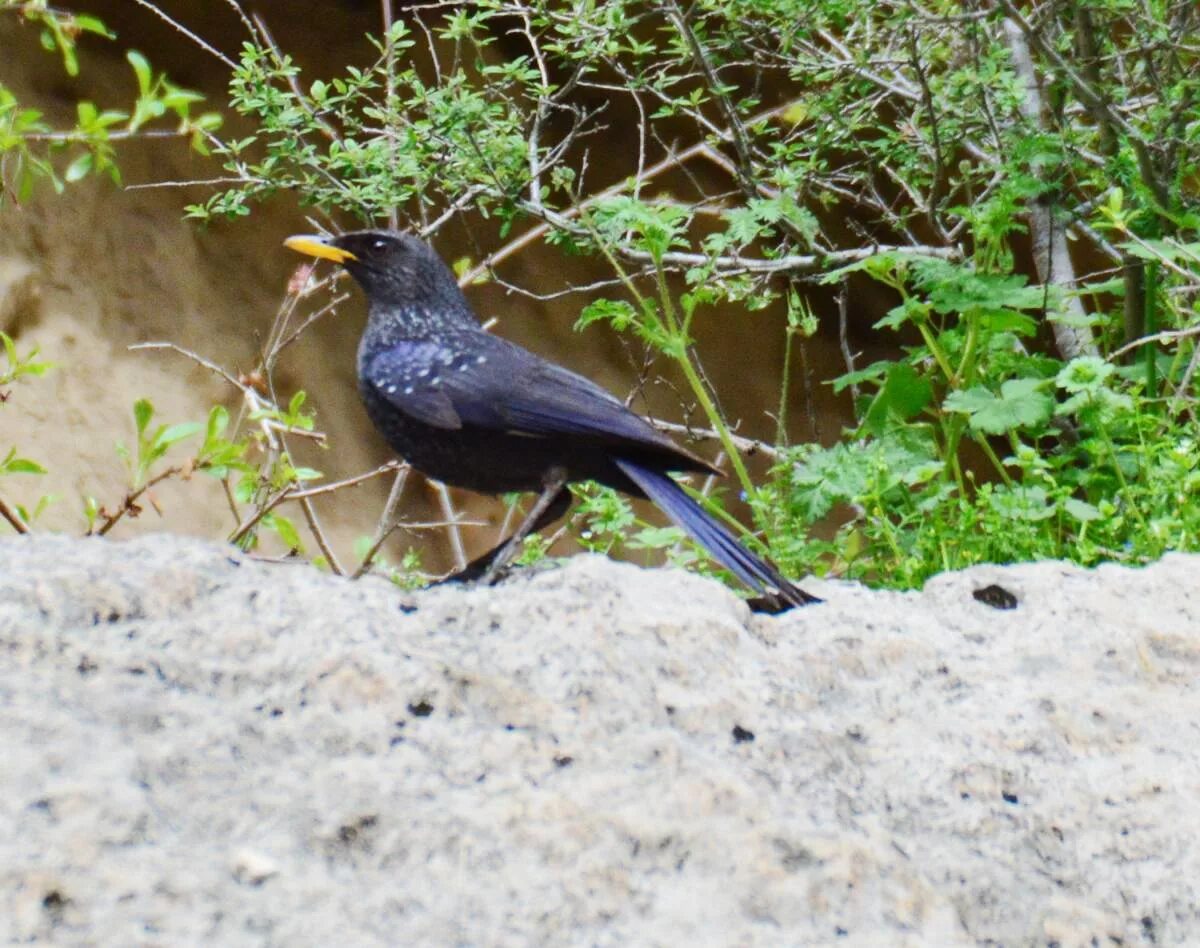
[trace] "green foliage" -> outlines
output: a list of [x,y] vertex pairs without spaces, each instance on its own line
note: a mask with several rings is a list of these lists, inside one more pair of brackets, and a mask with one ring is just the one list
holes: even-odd
[[[169,117],[175,121],[174,134],[189,138],[196,151],[207,153],[207,137],[222,124],[218,112],[194,114],[193,109],[204,97],[171,84],[164,75],[156,75],[144,55],[132,50],[125,54],[134,72],[138,88],[131,111],[102,109],[87,99],[76,102],[76,125],[67,129],[53,129],[38,110],[22,106],[10,89],[0,82],[0,208],[10,196],[21,202],[29,199],[39,179],[48,181],[57,192],[93,173],[108,175],[115,183],[120,181],[114,143],[144,133],[144,126]],[[71,77],[79,74],[79,40],[90,35],[110,40],[116,37],[97,17],[52,8],[43,0],[0,0],[0,17],[9,12],[38,27],[43,48],[61,55],[65,72]]]
[[[3,350],[4,361],[0,371],[0,411],[6,409],[13,395],[14,389],[9,387],[42,376],[54,366],[50,363],[39,359],[39,350],[35,348],[23,352],[19,351],[15,341],[6,333],[0,330],[0,346]],[[53,496],[43,495],[31,510],[21,505],[15,505],[10,509],[0,497],[0,513],[13,529],[29,528],[54,500]],[[13,474],[36,475],[46,474],[46,470],[41,463],[20,455],[16,446],[10,446],[0,458],[0,478]]]
[[[684,378],[683,398],[720,444],[769,550],[792,573],[814,569],[903,586],[955,565],[1047,556],[1137,562],[1197,541],[1195,381],[1200,361],[1200,91],[1195,4],[1008,4],[969,9],[936,0],[872,3],[861,0],[701,0],[688,4],[607,0],[578,4],[489,0],[459,7],[417,5],[373,39],[366,63],[314,78],[251,24],[230,83],[230,104],[250,128],[242,139],[220,139],[188,112],[196,103],[131,56],[139,91],[131,113],[80,112],[80,131],[49,141],[76,149],[63,179],[109,168],[111,139],[163,116],[209,144],[230,185],[187,211],[195,219],[248,216],[254,204],[285,191],[320,215],[372,222],[395,218],[428,236],[459,216],[473,235],[494,220],[502,262],[538,238],[565,254],[589,254],[607,270],[604,288],[581,303],[578,328],[601,325],[636,341],[647,362],[670,361]],[[774,325],[786,341],[770,481],[756,485],[696,350],[697,322],[762,310],[787,314]],[[196,465],[226,481],[244,544],[263,526],[299,552],[301,534],[276,507],[317,475],[294,462],[284,439],[313,433],[300,396],[285,408],[248,392],[233,438],[210,434]],[[853,423],[835,445],[787,446],[792,354],[831,314],[810,282],[836,284],[848,305],[872,282],[892,303],[873,331],[895,354],[860,368],[851,325],[844,328],[845,371],[824,380],[852,401]],[[626,500],[591,486],[581,491],[579,542],[591,550],[679,550],[677,533],[638,523]],[[6,180],[54,172],[29,146],[46,138],[38,117],[0,92],[0,154],[10,156]],[[147,414],[129,458],[132,483],[146,482],[179,429],[153,427]],[[24,3],[73,69],[68,15]],[[606,138],[617,122],[640,144],[630,155],[615,154]],[[455,270],[465,282],[489,278],[489,265],[460,261]]]
[[[431,231],[457,212],[501,220],[501,237],[530,220],[555,247],[604,259],[619,290],[583,304],[577,328],[603,323],[677,364],[706,423],[716,434],[774,554],[795,572],[816,568],[905,586],[949,565],[1037,556],[1137,560],[1196,543],[1192,512],[1178,499],[1191,474],[1179,446],[1195,442],[1191,389],[1200,264],[1196,181],[1200,179],[1200,113],[1194,48],[1178,42],[1195,15],[1183,6],[1090,5],[1075,16],[1048,6],[1026,15],[1001,6],[966,13],[953,4],[704,0],[695,4],[600,2],[580,6],[493,1],[415,16],[374,42],[375,60],[331,78],[308,80],[285,54],[257,35],[245,45],[231,88],[234,107],[256,125],[255,135],[217,148],[237,184],[189,211],[195,217],[246,214],[252,203],[287,188],[308,205],[372,221],[394,212]],[[784,448],[768,485],[755,487],[694,349],[693,322],[710,314],[785,302],[787,350],[817,327],[802,281],[820,273],[847,288],[874,279],[895,295],[895,305],[876,325],[903,353],[831,380],[836,391],[855,394],[855,423],[839,445]],[[585,91],[630,105],[640,142],[673,143],[664,155],[643,145],[622,183],[595,185],[588,160],[608,118],[572,94]],[[599,550],[675,544],[668,533],[638,530],[627,505],[613,494],[588,490],[581,505],[581,543]],[[1031,281],[1047,259],[1021,259],[1027,245],[1046,248],[1065,227],[1124,273]],[[1166,332],[1167,352],[1148,345],[1128,364],[1112,353],[1139,332]],[[528,49],[500,59],[493,40],[515,24]],[[705,191],[693,167],[703,162],[727,176],[726,186]],[[680,170],[692,183],[670,194],[660,191],[659,175]],[[782,442],[792,379],[784,371],[777,419]],[[819,520],[842,520],[833,541],[809,539]],[[868,246],[846,247],[846,219]],[[439,64],[432,71],[421,66],[424,45]]]
[[[824,448],[810,444],[787,450],[769,494],[761,500],[766,516],[779,517],[769,535],[780,538],[772,547],[783,562],[805,563],[821,557],[837,573],[900,586],[918,585],[935,572],[979,563],[1061,557],[1089,565],[1108,560],[1143,562],[1172,549],[1200,549],[1200,507],[1192,499],[1200,478],[1195,425],[1185,407],[1176,415],[1146,393],[1145,373],[1089,354],[1067,361],[1029,354],[1024,347],[1036,328],[1012,317],[1035,302],[1016,279],[993,283],[996,293],[962,292],[976,283],[970,273],[931,283],[919,270],[904,272],[924,293],[905,296],[895,328],[923,319],[926,344],[911,348],[903,361],[878,364],[842,377],[836,384],[874,390],[860,397],[860,425],[851,442]],[[808,540],[814,524],[840,509],[852,511],[832,540]],[[1168,360],[1160,373],[1169,384],[1179,384],[1188,362]],[[894,267],[875,274],[900,286],[901,271]],[[998,321],[983,319],[983,312],[1003,313],[1008,306],[1017,308]],[[964,438],[974,441],[974,453],[963,446]]]

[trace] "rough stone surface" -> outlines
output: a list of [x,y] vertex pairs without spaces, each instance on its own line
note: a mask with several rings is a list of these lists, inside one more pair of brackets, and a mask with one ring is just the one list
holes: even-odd
[[[715,582],[586,557],[491,590],[401,592],[380,580],[346,583],[301,566],[268,565],[199,541],[161,536],[121,543],[28,537],[0,543],[0,940],[92,945],[732,945],[1183,944],[1200,931],[1200,558],[1174,555],[1149,568],[1083,570],[1052,562],[941,575],[918,594],[874,592],[847,583],[812,584],[829,602],[778,618],[756,617]],[[1017,599],[1012,609],[992,608],[974,594],[994,584]],[[994,589],[982,598],[1011,605]]]

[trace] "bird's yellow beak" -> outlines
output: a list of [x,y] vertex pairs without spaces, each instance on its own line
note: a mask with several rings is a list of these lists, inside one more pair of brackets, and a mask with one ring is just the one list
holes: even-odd
[[313,235],[296,235],[288,238],[284,241],[285,246],[295,251],[315,257],[330,260],[339,264],[349,260],[357,260],[356,256],[351,252],[328,243],[326,238]]

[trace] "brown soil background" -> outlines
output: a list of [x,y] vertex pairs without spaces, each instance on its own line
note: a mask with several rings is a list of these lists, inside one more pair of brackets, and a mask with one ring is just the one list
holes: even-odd
[[[207,195],[201,187],[124,190],[105,180],[88,180],[57,196],[46,186],[28,203],[0,208],[0,327],[59,366],[45,378],[17,387],[1,416],[0,449],[13,445],[50,468],[45,478],[8,478],[3,486],[8,499],[32,505],[45,492],[59,497],[40,524],[74,533],[83,529],[82,497],[90,494],[106,505],[118,502],[127,481],[113,442],[133,439],[131,403],[150,396],[164,421],[201,420],[215,401],[236,405],[231,387],[176,354],[127,350],[134,342],[167,341],[192,349],[233,370],[249,370],[298,260],[280,245],[286,235],[311,228],[298,208],[284,199],[256,207],[250,218],[200,227],[182,220],[182,207]],[[0,21],[0,78],[24,104],[42,109],[54,126],[68,126],[79,97],[113,109],[129,105],[135,88],[123,51],[138,48],[178,83],[205,93],[208,107],[224,111],[224,66],[128,0],[80,3],[118,32],[117,42],[84,41],[79,80],[66,78],[57,57],[41,50],[35,31],[11,17]],[[354,385],[354,349],[364,316],[358,294],[287,353],[277,379],[282,392],[304,387],[333,448],[305,459],[334,479],[367,470],[390,456],[360,408]],[[778,310],[708,312],[697,330],[699,353],[725,409],[747,436],[772,439],[784,340],[784,314]],[[571,327],[588,298],[580,293],[542,303],[487,284],[468,291],[480,314],[502,316],[497,331],[622,393],[636,382],[634,359],[614,334],[600,327],[578,335]],[[371,55],[363,34],[378,30],[378,6],[366,3],[321,3],[319,13],[296,16],[297,4],[265,3],[257,5],[280,45],[303,67],[305,81],[333,74]],[[849,409],[820,382],[842,371],[833,298],[819,289],[811,299],[822,322],[822,335],[809,342],[794,364],[789,430],[791,440],[835,440]],[[200,476],[188,483],[167,483],[154,493],[163,520],[152,510],[117,527],[117,537],[155,528],[211,537],[227,535],[232,520],[216,483]],[[118,152],[124,185],[214,177],[221,168],[178,143],[161,140],[123,144]],[[541,293],[597,278],[588,261],[561,257],[553,248],[536,247],[504,265],[505,280]],[[339,551],[374,528],[388,484],[377,483],[322,501],[319,511]],[[213,45],[231,54],[242,39],[231,9],[221,4],[162,4]],[[484,253],[500,244],[486,229],[469,236],[459,224],[438,235],[438,247],[447,258]],[[612,180],[626,173],[636,142],[623,143],[620,121],[594,163]],[[680,399],[668,384],[654,383],[635,407],[680,421]],[[499,524],[504,512],[500,503],[456,491],[456,499],[467,514]],[[437,515],[430,491],[411,481],[402,508],[414,520]],[[397,539],[396,544],[425,543],[430,569],[449,565],[442,535]],[[483,549],[495,539],[494,529],[467,529],[470,549]],[[234,134],[238,120],[228,117],[223,134]],[[871,316],[855,311],[856,325],[869,325]]]

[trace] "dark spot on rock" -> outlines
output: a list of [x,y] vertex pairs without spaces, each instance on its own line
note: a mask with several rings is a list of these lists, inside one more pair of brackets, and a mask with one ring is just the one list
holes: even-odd
[[98,670],[98,664],[85,654],[80,659],[77,665],[76,669],[79,674],[86,677],[89,674]]
[[971,793],[964,791],[960,793],[960,799],[966,800],[971,798]]
[[838,925],[835,929],[835,935],[838,937],[845,937],[849,934],[848,930]]
[[938,674],[943,675],[948,675],[949,671],[948,666],[944,664],[938,666],[936,670]]
[[400,744],[404,743],[405,739],[403,736],[397,735],[391,738],[389,742],[389,747],[394,747]]
[[42,903],[43,908],[51,918],[52,924],[57,924],[61,922],[64,910],[69,900],[63,893],[56,889],[52,889],[43,896]]
[[993,584],[974,590],[972,594],[976,600],[995,609],[1002,610],[1010,610],[1016,608],[1019,601],[1015,595],[997,584]]
[[1143,933],[1147,939],[1153,943],[1157,942],[1154,919],[1148,915],[1141,918],[1141,925]]
[[127,673],[138,676],[145,674],[145,669],[140,667],[133,667],[127,668]]
[[406,601],[401,601],[398,607],[400,612],[407,615],[412,614],[418,611],[418,605],[414,603]]
[[564,768],[573,763],[574,757],[567,755],[563,755],[561,756],[556,756],[552,759],[557,768]]
[[674,715],[676,710],[674,706],[670,705],[666,705],[664,710],[668,716]]
[[794,873],[806,866],[812,865],[817,862],[815,855],[808,849],[784,839],[776,838],[773,842],[774,847],[779,855],[782,866],[789,872]]
[[230,557],[226,557],[228,564],[235,568],[239,568],[242,564],[241,560],[237,558],[229,556]]
[[1009,804],[1017,804],[1020,802],[1017,794],[1005,791],[1006,792],[1002,792],[1002,799]]
[[365,831],[377,825],[378,819],[376,815],[366,815],[354,822],[342,825],[338,830],[337,835],[339,841],[347,846],[359,841],[364,835]]
[[753,742],[755,739],[755,733],[738,725],[734,725],[731,733],[735,743]]
[[415,703],[411,703],[407,705],[408,711],[416,717],[427,717],[431,715],[435,709],[433,705],[423,699]]
[[279,707],[273,707],[269,713],[272,718],[276,718],[281,717],[284,713],[283,709]]
[[858,743],[864,743],[866,739],[865,734],[861,727],[857,725],[854,725],[846,730],[845,735],[851,740]]

